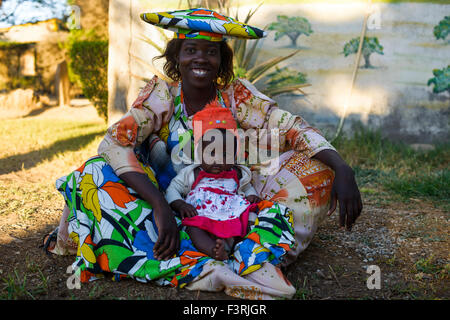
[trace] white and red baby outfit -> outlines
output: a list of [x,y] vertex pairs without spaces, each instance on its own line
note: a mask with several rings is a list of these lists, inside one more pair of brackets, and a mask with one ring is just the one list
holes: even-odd
[[[198,163],[182,169],[177,176],[173,179],[166,192],[167,201],[170,203],[180,198],[195,207],[199,215],[183,219],[182,224],[186,226],[193,226],[207,231],[220,238],[242,237],[246,235],[250,211],[256,211],[256,204],[252,204],[244,197],[258,194],[251,184],[251,172],[246,166],[236,166],[235,170],[226,171],[216,174],[208,173],[203,170],[199,172],[198,177],[194,180],[194,169],[198,167]],[[236,170],[241,170],[242,177],[239,181]]]

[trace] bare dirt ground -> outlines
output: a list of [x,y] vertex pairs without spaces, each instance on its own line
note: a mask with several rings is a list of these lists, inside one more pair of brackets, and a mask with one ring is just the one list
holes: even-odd
[[[450,299],[449,282],[450,269],[449,258],[449,212],[436,208],[430,203],[412,199],[407,203],[393,201],[381,190],[374,193],[364,193],[364,211],[351,233],[338,229],[337,213],[323,222],[309,247],[299,256],[298,260],[285,270],[287,277],[297,289],[294,299]],[[144,299],[199,300],[231,299],[223,293],[194,292],[183,289],[160,287],[154,284],[144,284],[128,279],[113,283],[110,275],[89,284],[82,284],[80,289],[68,289],[67,282],[71,274],[65,272],[75,257],[46,255],[40,247],[44,234],[52,231],[58,224],[64,202],[51,183],[42,180],[37,171],[27,171],[21,170],[0,175],[0,197],[8,193],[9,199],[1,198],[3,209],[0,214],[0,299]],[[369,276],[365,269],[370,265],[379,266],[381,273],[381,289],[368,289],[366,281]],[[76,113],[91,112],[90,107],[80,107],[70,111],[72,118]],[[43,111],[41,117],[50,115]]]

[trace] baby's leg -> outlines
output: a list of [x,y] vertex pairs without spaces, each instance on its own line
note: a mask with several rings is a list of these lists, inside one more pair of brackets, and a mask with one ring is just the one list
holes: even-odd
[[212,235],[208,232],[199,228],[195,227],[188,226],[186,230],[192,241],[194,245],[200,252],[204,253],[213,258],[217,260],[225,260],[229,258],[225,250],[223,239],[217,238],[217,239]]
[[224,239],[218,238],[215,240],[216,244],[214,248],[214,252],[215,254],[214,258],[217,260],[226,260],[228,259],[228,255],[225,249],[225,246]]

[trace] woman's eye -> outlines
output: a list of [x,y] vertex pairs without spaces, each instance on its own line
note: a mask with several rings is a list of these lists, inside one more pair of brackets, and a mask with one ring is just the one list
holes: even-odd
[[208,54],[211,55],[216,55],[217,54],[217,50],[216,49],[212,49],[208,51]]
[[191,54],[195,53],[195,49],[191,47],[192,48],[186,48],[185,51],[190,54]]

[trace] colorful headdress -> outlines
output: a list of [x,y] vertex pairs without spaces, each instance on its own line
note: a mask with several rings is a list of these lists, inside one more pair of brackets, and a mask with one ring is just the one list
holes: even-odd
[[141,19],[146,22],[162,28],[176,32],[175,38],[186,39],[203,39],[211,41],[222,41],[226,36],[247,39],[259,39],[267,36],[266,32],[262,30],[240,22],[230,17],[225,16],[209,9],[198,8],[194,9],[180,10],[166,12],[144,13],[140,15]]

